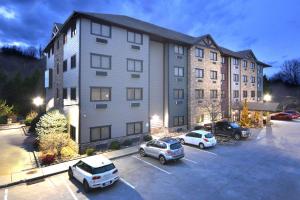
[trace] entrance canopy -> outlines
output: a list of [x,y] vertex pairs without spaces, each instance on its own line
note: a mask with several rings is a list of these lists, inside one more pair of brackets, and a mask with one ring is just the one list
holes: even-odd
[[[279,105],[279,103],[269,102],[247,102],[249,111],[258,111],[275,112],[280,111],[280,109],[278,109]],[[232,109],[237,110],[242,110],[243,106],[243,103],[241,102],[237,102],[233,104]]]

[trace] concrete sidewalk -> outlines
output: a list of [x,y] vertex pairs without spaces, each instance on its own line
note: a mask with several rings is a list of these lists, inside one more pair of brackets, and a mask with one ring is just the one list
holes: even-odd
[[[65,172],[68,170],[69,166],[73,165],[81,159],[77,159],[70,161],[61,163],[45,167],[37,168],[16,173],[11,174],[11,176],[0,176],[0,188],[3,188],[23,183],[27,183],[33,181],[57,174]],[[100,155],[102,155],[112,160],[130,155],[134,154],[138,152],[138,146],[132,146],[134,147],[130,147],[123,149],[109,152],[101,153],[103,154],[93,155],[96,157]]]

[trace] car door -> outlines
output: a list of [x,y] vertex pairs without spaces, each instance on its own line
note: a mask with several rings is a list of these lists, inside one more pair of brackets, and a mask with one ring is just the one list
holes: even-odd
[[85,166],[86,164],[84,162],[80,161],[76,164],[75,169],[73,172],[74,176],[78,181],[83,182],[84,178],[84,172]]
[[193,141],[193,145],[197,145],[198,147],[199,143],[203,143],[202,140],[202,134],[198,133],[194,133]]
[[215,126],[215,134],[218,135],[223,135],[224,133],[224,128],[223,124],[225,123],[221,122],[217,122]]
[[147,155],[153,156],[153,147],[155,140],[151,140],[153,141],[149,141],[146,145],[145,152]]
[[193,137],[193,133],[191,132],[192,133],[187,133],[185,136],[184,141],[185,139],[185,143],[190,144],[192,144]]

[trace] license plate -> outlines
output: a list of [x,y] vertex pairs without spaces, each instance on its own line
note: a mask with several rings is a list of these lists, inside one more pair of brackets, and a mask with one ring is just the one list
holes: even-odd
[[105,183],[103,183],[103,186],[107,186],[111,184],[111,182],[109,181]]

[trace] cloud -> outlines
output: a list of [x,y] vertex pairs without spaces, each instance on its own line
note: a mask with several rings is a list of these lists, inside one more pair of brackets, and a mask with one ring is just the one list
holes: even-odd
[[2,6],[0,8],[0,16],[1,16],[7,19],[14,19],[15,17],[15,12],[11,10],[8,10],[6,7]]

